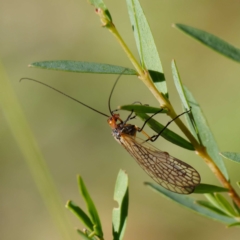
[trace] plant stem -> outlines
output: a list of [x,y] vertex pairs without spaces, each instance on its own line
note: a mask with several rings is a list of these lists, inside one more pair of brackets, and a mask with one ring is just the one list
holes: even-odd
[[[135,68],[139,76],[139,80],[140,78],[152,93],[159,103],[161,108],[167,108],[168,110],[167,114],[173,119],[177,116],[176,112],[169,101],[165,98],[161,92],[159,92],[153,83],[149,74],[147,70],[142,69],[142,68],[137,61],[121,37],[113,23],[112,23],[107,27],[110,31],[116,38],[119,43],[125,52]],[[229,190],[228,194],[240,208],[240,198],[236,192],[217,166],[207,152],[205,147],[198,143],[198,142],[186,126],[181,120],[182,119],[178,118],[174,121],[177,125],[193,145],[195,149],[196,154],[202,157],[211,170],[219,180],[223,186]]]

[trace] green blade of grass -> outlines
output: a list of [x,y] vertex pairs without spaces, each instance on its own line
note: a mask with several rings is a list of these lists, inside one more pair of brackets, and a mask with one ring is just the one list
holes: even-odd
[[219,150],[217,144],[211,131],[209,127],[201,109],[199,105],[194,98],[191,92],[184,86],[184,91],[186,95],[186,97],[189,103],[192,108],[192,111],[197,128],[199,130],[199,134],[201,141],[202,144],[206,147],[209,154],[212,158],[213,160],[224,175],[226,179],[229,179],[227,171],[224,163],[222,158],[219,154]]
[[195,203],[195,200],[189,197],[171,192],[167,190],[156,184],[152,183],[145,183],[147,186],[168,198],[168,199],[172,200],[177,203],[184,207],[185,207],[190,210],[194,211],[194,212],[209,218],[215,220],[222,222],[226,224],[232,224],[237,222],[236,220],[230,217],[224,216],[223,216],[212,211]]
[[122,240],[123,238],[126,227],[127,218],[128,214],[128,204],[129,200],[128,185],[128,177],[126,173],[122,170],[120,170],[117,179],[115,187],[114,196],[114,200],[118,202],[118,208],[114,208],[113,210],[112,217],[112,223],[113,239],[116,240]]
[[152,34],[150,28],[143,11],[140,4],[138,0],[126,0],[129,15],[134,35],[138,51],[143,68],[154,71],[158,73],[158,77],[152,77],[151,72],[150,74],[155,85],[159,91],[163,93],[166,97],[168,96],[167,87],[165,79],[161,62],[158,53]]
[[136,71],[131,69],[119,66],[107,64],[98,63],[90,62],[72,61],[64,60],[61,60],[57,61],[47,61],[35,62],[30,64],[29,67],[33,67],[45,69],[50,70],[55,70],[71,72],[82,73],[89,73],[108,74],[114,74],[133,75],[137,75]]
[[[31,173],[34,181],[47,208],[53,220],[64,240],[69,239],[74,239],[73,231],[71,233],[71,226],[66,215],[66,211],[64,211],[63,204],[58,194],[57,190],[53,181],[47,165],[41,153],[22,110],[18,100],[13,90],[10,82],[0,61],[0,105],[5,117],[9,127],[24,157],[27,166],[28,166]],[[20,84],[19,87],[23,87]]]
[[207,32],[196,28],[181,24],[175,24],[174,26],[176,27],[185,33],[189,35],[200,42],[214,50],[223,55],[229,58],[238,62],[240,62],[240,49],[235,47],[232,45],[223,40],[216,36]]
[[[172,131],[168,129],[166,129],[162,132],[161,136],[170,142],[186,149],[191,150],[193,151],[194,149],[193,145],[189,142],[177,134]],[[166,126],[164,126],[155,120],[154,119],[150,119],[147,123],[147,125],[157,133],[158,133]],[[135,113],[144,121],[145,121],[150,118],[149,117],[147,114],[143,113]]]

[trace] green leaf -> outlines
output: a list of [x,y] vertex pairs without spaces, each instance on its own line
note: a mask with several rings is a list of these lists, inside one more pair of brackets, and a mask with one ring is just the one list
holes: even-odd
[[237,223],[230,224],[227,226],[228,228],[236,226],[239,226],[240,224],[240,222],[235,222]]
[[71,211],[83,222],[86,227],[93,231],[94,230],[93,227],[94,225],[91,220],[83,210],[72,202],[73,201],[68,201],[66,205],[66,209],[67,208]]
[[212,158],[215,163],[219,168],[224,175],[226,179],[229,179],[227,171],[222,158],[219,154],[219,150],[217,144],[211,131],[209,127],[201,109],[199,105],[194,98],[191,92],[184,86],[184,91],[186,95],[186,97],[189,103],[192,108],[192,111],[197,128],[199,131],[199,135],[202,143],[207,149],[207,151]]
[[91,219],[94,224],[94,230],[97,236],[101,237],[99,238],[103,237],[103,233],[99,216],[95,206],[91,198],[83,181],[81,177],[82,176],[78,176],[78,182],[80,190],[81,193],[86,203],[88,210],[89,213],[91,217]]
[[205,194],[205,196],[211,204],[215,206],[215,207],[219,209],[229,216],[234,217],[232,216],[236,216],[236,214],[233,208],[227,200],[221,195],[216,193],[217,194]]
[[[168,129],[166,129],[162,132],[161,136],[167,140],[179,146],[189,150],[194,150],[194,148],[192,144],[177,134],[172,131]],[[150,119],[147,123],[151,129],[152,129],[157,133],[158,133],[165,127],[154,119]],[[143,121],[147,120],[149,117],[147,114],[143,113],[136,113]]]
[[240,189],[240,182],[236,182],[237,185]]
[[[164,94],[167,98],[167,88],[162,66],[158,53],[152,34],[150,28],[143,11],[140,4],[138,0],[126,0],[130,19],[135,39],[138,51],[143,68],[153,71],[157,72],[158,77],[153,77],[153,81],[158,90]],[[150,74],[152,76],[151,71]]]
[[[188,100],[184,91],[184,88],[182,84],[181,80],[176,64],[176,63],[173,59],[171,66],[172,64],[172,72],[175,85],[180,97],[183,107],[184,111],[186,111],[190,110],[190,106]],[[196,125],[192,112],[191,111],[187,114],[185,114],[186,119],[189,127],[193,135],[200,141],[199,132]]]
[[229,190],[225,188],[217,186],[206,184],[200,184],[196,186],[194,192],[195,193],[206,193],[221,192],[228,192]]
[[[139,113],[155,113],[161,110],[160,109],[160,108],[153,107],[145,105],[121,105],[123,106],[119,106],[118,109],[121,110],[133,111]],[[167,113],[167,112],[164,108],[160,113]]]
[[175,60],[172,60],[171,66],[172,68],[172,72],[175,85],[178,92],[183,105],[185,110],[186,111],[190,110],[190,107],[187,99],[185,95],[185,94],[181,80],[176,64]]
[[216,51],[221,54],[229,58],[238,62],[240,62],[240,49],[235,47],[232,45],[223,40],[216,36],[205,31],[182,24],[175,24],[175,27],[179,28],[181,30],[185,33],[189,35],[202,43]]
[[220,207],[220,210],[224,211],[224,212],[230,216],[234,216],[233,217],[237,215],[235,211],[231,205],[225,198],[225,197],[220,194],[216,193],[215,196],[217,200]]
[[123,236],[125,231],[128,213],[128,204],[129,200],[128,185],[128,177],[126,173],[122,170],[120,170],[117,179],[115,186],[114,196],[114,200],[118,202],[118,208],[114,208],[113,210],[112,217],[112,223],[113,239],[115,240],[119,240],[123,239]]
[[240,153],[228,152],[221,152],[220,155],[227,159],[234,161],[238,163],[240,163]]
[[194,199],[191,198],[184,195],[177,194],[169,191],[154,183],[144,183],[152,189],[163,195],[169,199],[170,199],[184,207],[193,211],[199,214],[209,218],[215,220],[222,222],[226,224],[231,224],[237,222],[233,218],[225,216],[220,215],[210,210],[196,204]]
[[238,214],[239,216],[240,214],[240,209],[237,204],[233,201],[232,201],[234,208]]
[[57,61],[49,61],[35,62],[29,65],[29,67],[34,67],[46,69],[51,70],[58,70],[72,72],[85,73],[89,73],[110,74],[114,74],[133,75],[137,75],[136,71],[128,68],[107,64],[89,62],[73,61],[64,60],[61,60]]
[[92,240],[93,238],[88,237],[85,233],[78,229],[77,230],[78,234],[82,237],[83,240]]
[[224,216],[228,216],[229,215],[225,215],[227,214],[217,208],[209,202],[208,201],[198,200],[197,199],[196,203],[199,204],[199,205],[204,207],[216,213]]

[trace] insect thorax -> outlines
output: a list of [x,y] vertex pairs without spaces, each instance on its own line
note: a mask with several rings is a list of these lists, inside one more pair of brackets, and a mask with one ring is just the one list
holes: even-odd
[[119,123],[116,128],[112,130],[112,134],[116,140],[120,140],[122,134],[124,134],[129,135],[134,137],[136,135],[137,129],[135,125],[127,124],[123,125],[122,123]]

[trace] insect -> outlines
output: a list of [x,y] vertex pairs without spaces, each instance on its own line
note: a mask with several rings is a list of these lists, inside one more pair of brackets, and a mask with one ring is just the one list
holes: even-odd
[[[150,141],[155,141],[173,120],[169,122],[159,134],[149,137],[144,141],[137,137],[136,136],[137,132],[143,132],[147,136],[148,136],[143,130],[144,127],[149,120],[163,109],[156,113],[146,120],[141,128],[128,123],[131,119],[135,118],[132,111],[125,121],[121,120],[120,115],[111,110],[110,103],[111,97],[120,75],[115,82],[109,97],[108,105],[111,116],[97,110],[74,98],[40,81],[29,78],[25,78],[23,79],[34,81],[50,88],[94,111],[108,118],[107,121],[112,130],[112,134],[116,141],[125,148],[147,174],[161,186],[173,192],[181,194],[189,194],[193,192],[195,188],[200,182],[201,179],[199,174],[192,166],[170,155],[166,152],[159,150],[147,142]],[[184,114],[185,112],[176,117],[176,118]]]

